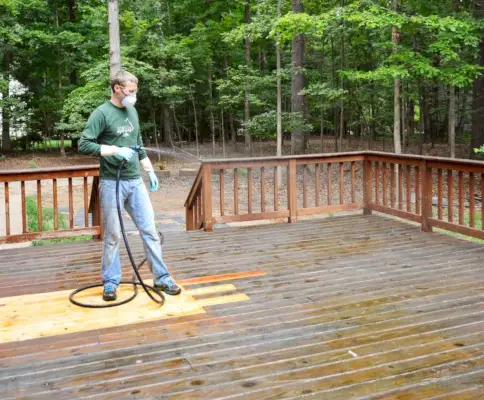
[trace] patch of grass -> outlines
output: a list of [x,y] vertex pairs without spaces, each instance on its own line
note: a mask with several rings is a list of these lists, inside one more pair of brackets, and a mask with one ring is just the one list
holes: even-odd
[[30,160],[28,163],[28,167],[32,169],[36,169],[39,168],[39,164],[34,160]]
[[6,160],[6,156],[4,155],[0,155],[0,161],[5,161]]
[[[38,209],[36,200],[34,197],[28,196],[26,199],[26,204],[27,224],[29,232],[39,232]],[[90,236],[76,236],[78,237],[46,240],[39,240],[31,242],[33,246],[40,246],[52,244],[68,243],[84,241],[88,241],[93,238]],[[50,231],[54,230],[54,210],[50,208],[42,208],[42,231]],[[67,218],[64,214],[58,213],[58,221],[59,229],[66,229],[70,226]]]
[[[38,143],[36,146],[37,149],[60,149],[60,140],[49,140],[47,141],[43,141]],[[64,147],[67,148],[72,148],[72,140],[66,140],[68,139],[64,140]]]
[[[453,237],[470,241],[475,243],[484,244],[484,240],[464,235],[458,233],[445,230],[437,228],[436,227],[434,231],[446,234]],[[476,210],[475,215],[475,229],[482,230],[482,212]],[[464,212],[464,225],[470,227],[470,213],[467,208]],[[437,207],[433,207],[434,211],[434,219],[438,215],[438,211]],[[454,222],[457,218],[458,221],[458,215],[454,215]],[[444,207],[444,219],[447,211]]]
[[55,239],[45,240],[41,240],[33,241],[32,244],[34,246],[41,246],[57,244],[68,243],[79,242],[90,241],[92,240],[92,236],[77,236],[75,237],[69,238]]

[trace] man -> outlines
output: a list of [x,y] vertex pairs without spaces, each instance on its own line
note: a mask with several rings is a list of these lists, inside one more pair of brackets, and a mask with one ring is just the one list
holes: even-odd
[[117,171],[122,161],[126,161],[125,167],[122,171],[119,190],[120,201],[122,210],[126,209],[140,232],[149,266],[153,274],[154,286],[170,295],[177,295],[182,291],[172,279],[163,260],[160,239],[156,230],[152,205],[146,188],[140,174],[140,164],[149,175],[150,193],[158,190],[158,180],[146,152],[142,148],[137,154],[130,146],[142,146],[138,116],[135,108],[138,80],[135,76],[125,71],[119,71],[111,81],[112,94],[111,99],[97,108],[90,116],[79,143],[79,151],[84,154],[100,156],[100,192],[104,229],[102,264],[102,277],[104,285],[103,297],[104,301],[113,301],[117,298],[116,291],[121,279],[121,268],[119,252],[121,233],[117,210],[116,193],[116,181]]

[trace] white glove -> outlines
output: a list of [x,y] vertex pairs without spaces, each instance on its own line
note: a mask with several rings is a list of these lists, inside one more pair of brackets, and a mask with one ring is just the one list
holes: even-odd
[[143,167],[144,171],[149,172],[153,172],[154,170],[154,169],[150,160],[148,157],[147,157],[140,161],[141,166]]
[[101,156],[105,157],[106,156],[113,156],[117,154],[119,152],[120,148],[117,146],[105,145],[101,145]]

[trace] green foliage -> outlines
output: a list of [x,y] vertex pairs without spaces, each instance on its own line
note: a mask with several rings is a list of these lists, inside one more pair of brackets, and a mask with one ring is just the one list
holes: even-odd
[[[455,12],[450,2],[408,0],[400,3],[398,13],[389,9],[388,0],[304,1],[305,13],[292,13],[292,2],[282,1],[282,17],[277,16],[277,0],[260,0],[251,3],[251,21],[248,25],[244,19],[245,0],[222,1],[179,0],[175,1],[142,0],[134,2],[119,1],[122,66],[137,75],[140,81],[137,107],[144,136],[164,131],[162,110],[169,107],[173,137],[175,121],[183,141],[194,137],[196,119],[198,135],[205,139],[211,134],[211,114],[215,115],[215,127],[220,128],[219,114],[232,115],[231,123],[236,131],[246,127],[254,136],[275,137],[276,78],[275,47],[277,40],[282,47],[283,125],[287,131],[298,128],[309,130],[323,124],[327,130],[337,130],[339,108],[343,103],[347,127],[362,126],[382,135],[389,131],[393,121],[393,80],[399,78],[405,88],[404,100],[413,104],[418,122],[422,95],[437,87],[443,93],[450,84],[459,89],[461,102],[482,70],[476,63],[483,27],[482,21],[472,18],[472,2],[459,2],[460,10]],[[79,137],[91,112],[110,96],[109,79],[109,50],[106,1],[76,1],[73,20],[68,2],[31,0],[0,0],[0,58],[9,51],[14,56],[9,77],[20,82],[26,89],[25,93],[2,96],[0,107],[10,107],[13,127],[21,126],[30,135],[14,144],[24,150],[61,134],[70,139]],[[306,78],[305,94],[308,104],[304,123],[301,116],[291,115],[291,46],[296,34],[303,34],[306,46],[304,71]],[[432,102],[430,113],[445,126],[446,100],[441,94],[439,100]],[[243,126],[246,91],[249,95],[251,120]],[[246,64],[244,46],[245,38],[251,39],[251,63]],[[0,72],[0,91],[5,94],[9,85],[5,73]],[[397,26],[400,38],[395,49],[391,39],[392,26]],[[470,115],[465,108],[461,112],[464,125],[469,123]]]
[[28,163],[28,167],[32,169],[36,169],[39,168],[39,164],[34,160],[30,160]]
[[[274,139],[276,136],[276,121],[277,115],[276,111],[270,111],[258,115],[250,119],[243,127],[249,131],[251,135],[257,137]],[[286,112],[281,114],[282,124],[282,131],[292,132],[293,130],[306,131],[311,131],[314,127],[310,124],[306,123],[300,113],[288,113]]]
[[[35,197],[27,196],[26,199],[26,204],[27,226],[29,232],[39,232],[38,215],[38,211],[37,202]],[[42,208],[42,231],[50,231],[54,230],[54,210],[49,208]],[[65,229],[69,227],[68,221],[65,215],[59,212],[58,217],[58,223],[60,229]]]

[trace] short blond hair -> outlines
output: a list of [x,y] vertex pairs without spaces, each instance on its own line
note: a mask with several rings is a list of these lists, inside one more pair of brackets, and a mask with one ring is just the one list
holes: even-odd
[[133,83],[138,84],[138,78],[134,75],[126,71],[120,70],[111,78],[111,82],[110,82],[112,90],[114,91],[114,85],[118,85],[122,86],[128,82],[132,82]]

